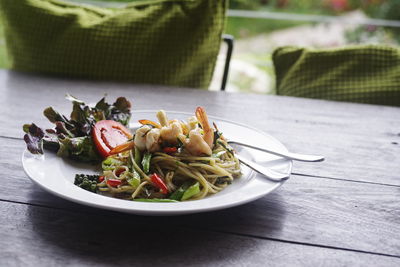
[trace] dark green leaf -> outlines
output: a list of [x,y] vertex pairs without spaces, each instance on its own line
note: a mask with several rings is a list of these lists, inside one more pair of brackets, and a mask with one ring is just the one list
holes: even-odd
[[63,116],[52,108],[53,107],[47,107],[43,112],[44,115],[50,122],[55,123],[56,121],[67,122],[67,121],[64,116]]
[[125,112],[130,112],[131,104],[125,97],[118,97],[115,103],[113,104],[117,110],[118,109],[121,112],[127,113]]
[[57,153],[58,156],[65,157],[69,157],[69,158],[85,162],[99,162],[101,159],[96,150],[92,140],[90,136],[84,136],[86,137],[65,138],[60,140],[60,147]]

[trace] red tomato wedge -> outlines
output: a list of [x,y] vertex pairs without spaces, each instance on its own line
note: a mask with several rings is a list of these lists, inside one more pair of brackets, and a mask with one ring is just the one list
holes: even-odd
[[126,142],[133,137],[129,130],[125,126],[118,122],[111,120],[103,120],[98,122],[93,126],[92,131],[92,137],[97,149],[98,153],[104,158],[110,155],[110,151],[117,146],[122,144]]

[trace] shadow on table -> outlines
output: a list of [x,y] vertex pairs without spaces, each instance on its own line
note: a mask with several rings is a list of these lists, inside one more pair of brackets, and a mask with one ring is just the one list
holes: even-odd
[[[280,232],[285,218],[285,210],[281,204],[282,200],[279,194],[274,193],[257,201],[234,208],[218,211],[191,215],[168,217],[153,217],[129,215],[85,207],[50,196],[56,201],[54,206],[60,206],[60,208],[45,208],[34,206],[29,206],[28,215],[35,233],[35,245],[48,248],[49,257],[56,255],[62,258],[52,258],[53,264],[76,264],[88,261],[92,263],[115,264],[133,264],[137,261],[141,265],[147,261],[149,265],[166,264],[192,265],[197,264],[206,265],[220,262],[226,264],[231,260],[236,262],[243,257],[247,258],[257,251],[258,246],[274,245],[262,239],[251,238],[246,236],[260,236],[264,237],[273,236]],[[39,194],[49,194],[43,191],[35,190],[32,194],[31,199],[37,199]]]

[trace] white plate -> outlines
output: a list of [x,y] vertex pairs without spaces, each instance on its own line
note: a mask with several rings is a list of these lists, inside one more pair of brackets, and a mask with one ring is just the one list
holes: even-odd
[[[135,214],[148,215],[173,215],[203,212],[227,208],[243,204],[259,198],[278,188],[284,182],[273,182],[242,165],[242,171],[243,175],[222,191],[214,195],[209,196],[203,199],[176,203],[150,203],[129,201],[100,195],[82,189],[72,184],[76,173],[99,173],[99,167],[63,159],[48,151],[42,156],[32,155],[29,151],[25,150],[22,156],[22,161],[25,172],[34,182],[47,191],[60,197],[82,204],[94,207]],[[251,127],[215,117],[209,116],[210,122],[215,122],[226,138],[248,143],[279,151],[288,151],[285,147],[273,137]],[[244,156],[272,169],[280,172],[290,174],[292,167],[292,161],[257,151],[243,148],[237,148],[238,152]],[[156,120],[155,116],[156,110],[133,111],[132,121],[143,119]],[[186,119],[193,114],[178,112],[166,112],[169,118]],[[133,123],[130,127],[135,128],[139,124]]]

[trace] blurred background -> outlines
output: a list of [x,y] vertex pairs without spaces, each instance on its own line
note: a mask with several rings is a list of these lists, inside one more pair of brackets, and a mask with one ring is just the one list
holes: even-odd
[[[274,70],[270,56],[276,47],[287,45],[292,45],[321,48],[332,47],[355,44],[384,44],[398,46],[400,42],[400,0],[262,0],[230,0],[230,4],[225,33],[233,35],[235,39],[234,49],[227,88],[227,91],[235,92],[240,91],[269,94],[273,94],[275,90]],[[211,90],[219,90],[226,51],[223,44],[219,58],[213,81],[210,87]],[[0,68],[7,68],[9,64],[6,55],[3,28],[0,23]],[[100,1],[106,6],[119,6],[136,0],[95,0]],[[79,2],[93,2],[89,0],[68,0]]]

